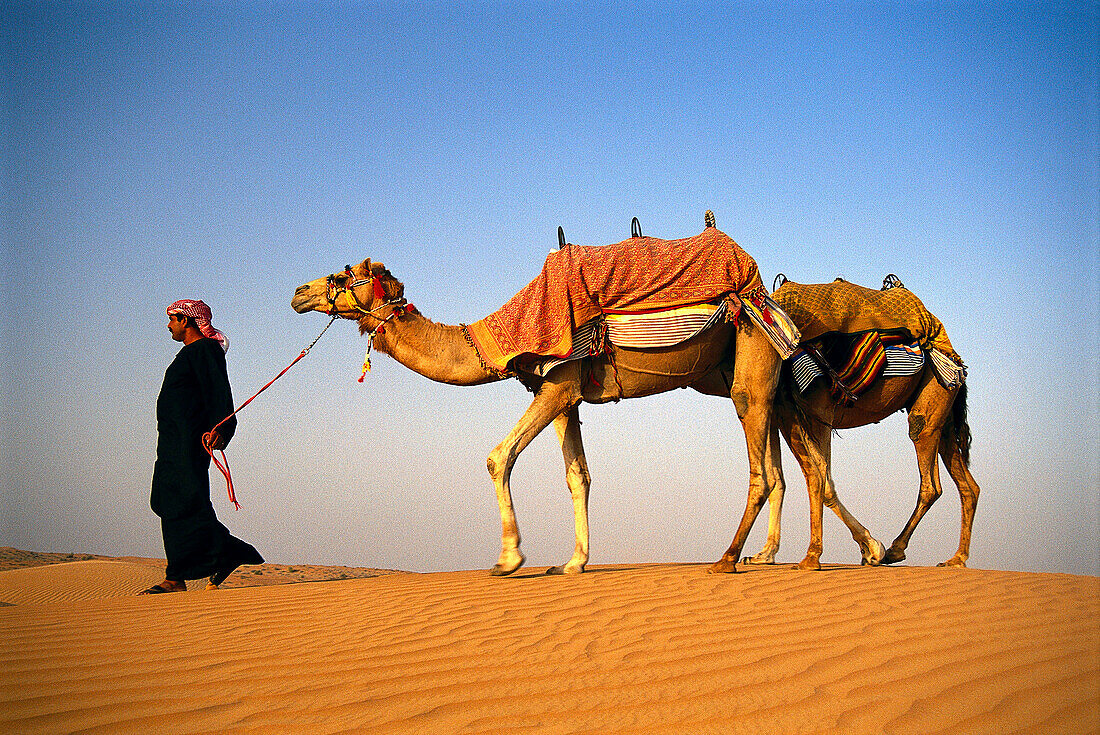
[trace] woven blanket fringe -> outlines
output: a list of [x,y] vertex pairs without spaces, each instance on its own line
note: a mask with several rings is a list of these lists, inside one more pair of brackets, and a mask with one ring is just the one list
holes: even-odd
[[957,362],[947,355],[936,348],[930,348],[927,352],[937,376],[942,386],[950,391],[965,383],[967,375],[966,366],[960,362]]
[[752,322],[761,329],[782,359],[786,360],[796,351],[801,340],[801,334],[794,322],[780,306],[767,293],[762,293],[755,299],[750,297],[741,299],[742,306]]

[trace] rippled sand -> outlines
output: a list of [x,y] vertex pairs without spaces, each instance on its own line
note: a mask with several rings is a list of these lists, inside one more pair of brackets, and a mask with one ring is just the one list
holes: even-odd
[[[0,571],[0,678],[0,731],[7,733],[636,733],[1100,733],[1100,578],[958,569],[828,567],[818,574],[760,566],[737,575],[710,576],[703,565],[603,566],[578,577],[547,577],[524,569],[511,578],[491,578],[484,571],[419,574],[359,570],[363,578],[325,580],[324,568],[267,566],[265,583],[202,592],[138,597],[133,593],[161,579],[163,567],[145,560],[90,560]],[[237,584],[248,584],[247,568],[238,574]]]

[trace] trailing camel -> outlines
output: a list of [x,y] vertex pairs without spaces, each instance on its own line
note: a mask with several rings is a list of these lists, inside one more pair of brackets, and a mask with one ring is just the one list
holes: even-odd
[[[880,378],[850,405],[836,386],[836,378],[815,380],[803,395],[798,392],[790,365],[784,365],[776,398],[773,431],[781,432],[805,476],[810,500],[810,545],[798,569],[819,569],[822,546],[822,505],[830,507],[850,530],[861,551],[863,564],[889,564],[903,561],[912,533],[929,508],[942,494],[937,458],[941,458],[958,489],[962,506],[960,540],[957,552],[939,566],[964,566],[969,556],[972,527],[980,489],[969,470],[971,436],[967,420],[965,381],[947,388],[941,384],[931,359],[915,374]],[[887,551],[839,501],[831,474],[831,439],[833,431],[877,423],[901,409],[908,413],[909,436],[916,452],[920,483],[915,510]],[[781,512],[785,482],[780,471],[771,489],[768,536],[762,550],[744,563],[773,564],[780,544]],[[815,331],[811,323],[827,319],[817,310],[790,309],[797,325],[811,335]],[[781,306],[792,306],[791,295],[806,287],[789,281],[772,295]],[[923,316],[927,331],[938,329],[939,320]],[[839,284],[848,296],[870,290]],[[721,381],[711,382],[709,393],[721,395]],[[951,351],[945,335],[937,343]],[[896,286],[888,278],[883,290]],[[810,287],[829,290],[831,285]]]

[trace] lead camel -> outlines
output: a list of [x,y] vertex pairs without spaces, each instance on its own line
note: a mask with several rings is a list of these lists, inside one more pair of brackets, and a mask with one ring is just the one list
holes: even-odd
[[[534,395],[531,404],[504,440],[489,454],[487,465],[496,493],[502,524],[501,552],[490,574],[507,576],[524,565],[520,532],[512,502],[510,476],[517,457],[542,430],[553,423],[562,449],[575,518],[575,547],[570,560],[547,571],[552,574],[581,574],[589,560],[588,500],[590,480],[582,442],[579,405],[647,396],[695,384],[718,372],[731,376],[723,394],[731,397],[745,433],[750,470],[749,489],[745,511],[730,547],[710,569],[714,572],[733,572],[752,525],[780,471],[773,463],[770,423],[781,358],[763,331],[743,315],[733,321],[715,326],[676,346],[649,349],[610,347],[605,355],[566,362],[550,370],[545,377],[524,376]],[[433,381],[459,386],[475,386],[503,379],[499,371],[487,366],[463,326],[437,324],[406,303],[403,285],[382,264],[369,260],[298,287],[291,303],[297,313],[317,311],[357,321],[374,348]]]

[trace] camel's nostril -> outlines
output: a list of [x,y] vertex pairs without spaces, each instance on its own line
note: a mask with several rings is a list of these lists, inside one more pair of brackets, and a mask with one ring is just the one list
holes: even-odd
[[309,284],[305,284],[300,286],[296,289],[295,294],[299,294],[309,289]]

